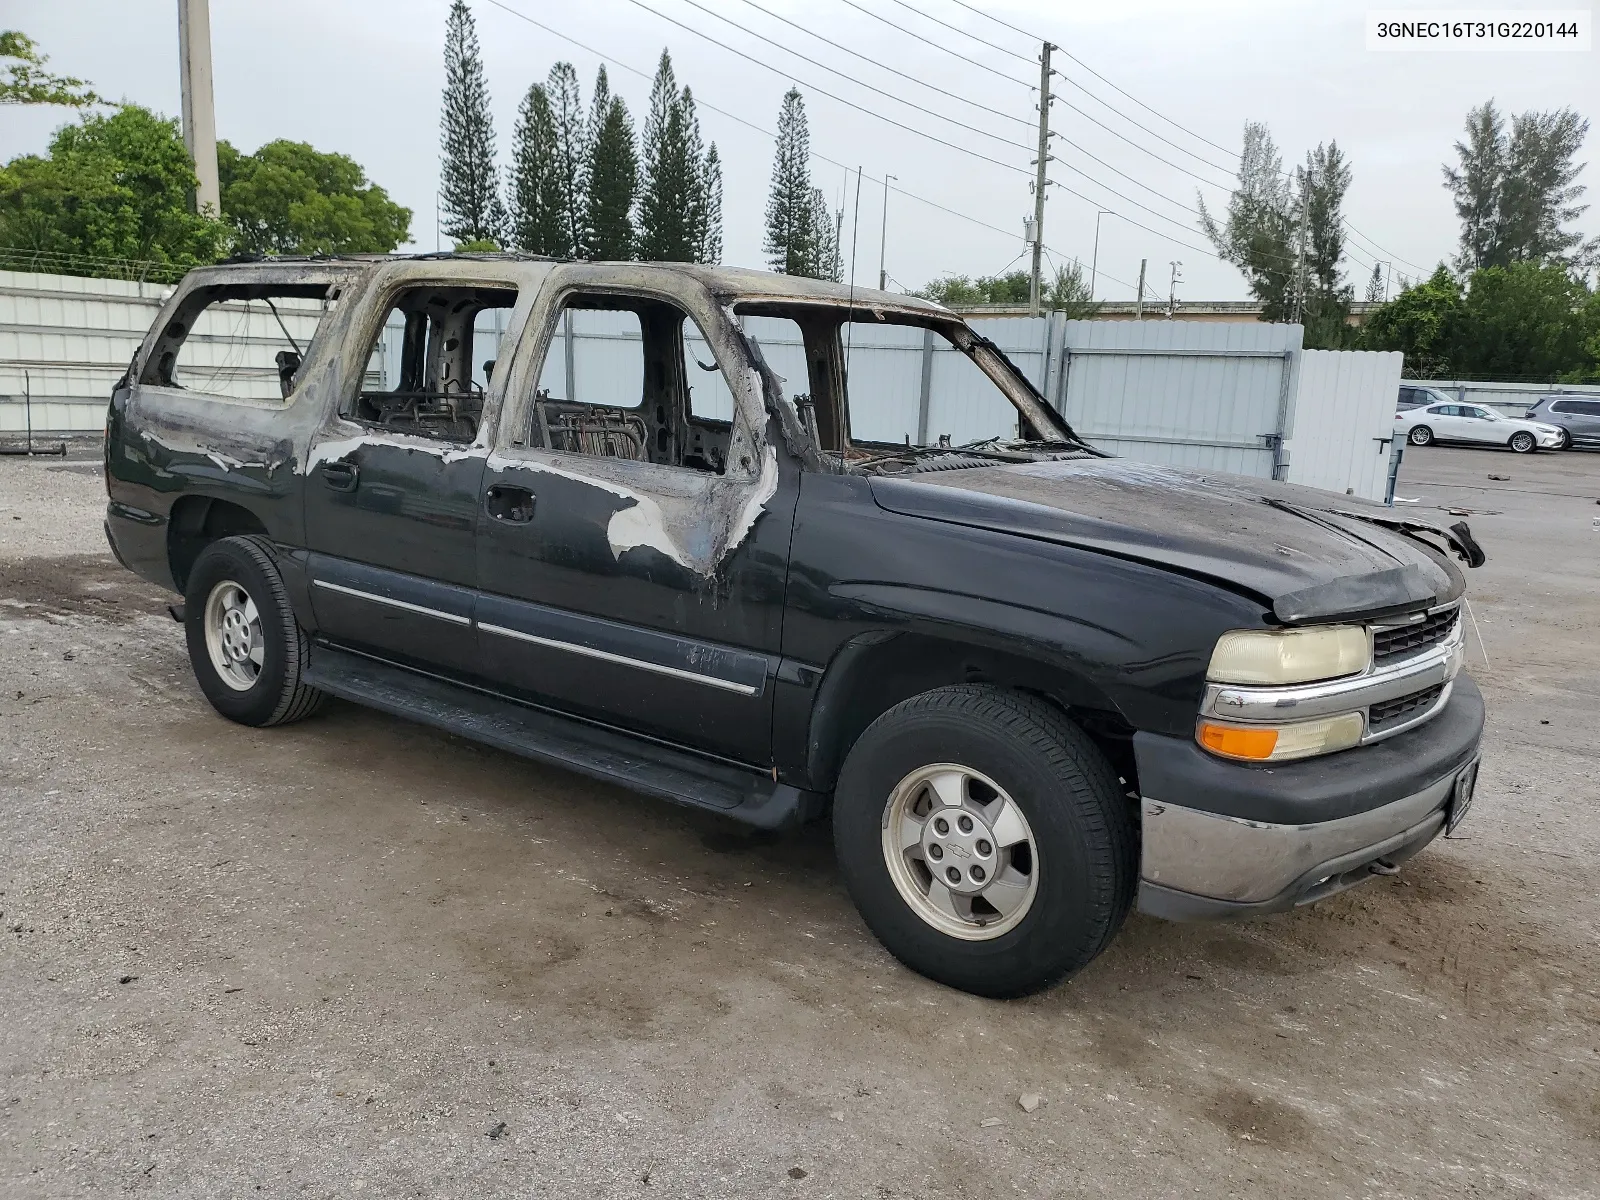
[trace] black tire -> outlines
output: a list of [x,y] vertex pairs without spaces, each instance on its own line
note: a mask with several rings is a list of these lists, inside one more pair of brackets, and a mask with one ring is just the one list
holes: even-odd
[[[303,683],[303,673],[309,661],[309,640],[297,622],[266,540],[255,536],[235,536],[214,541],[201,552],[190,573],[185,596],[185,634],[192,667],[200,688],[215,709],[229,719],[248,726],[265,727],[301,720],[319,710],[326,694]],[[231,582],[245,592],[259,612],[262,658],[255,681],[242,690],[229,684],[218,669],[207,643],[206,607],[216,588]]]
[[1414,446],[1427,446],[1435,439],[1431,428],[1424,425],[1417,425],[1410,430],[1407,440]]
[[[1120,927],[1132,904],[1137,880],[1137,840],[1133,808],[1109,763],[1083,731],[1042,700],[991,687],[962,685],[942,688],[906,700],[879,717],[858,739],[844,763],[835,793],[833,822],[836,853],[847,888],[868,926],[891,953],[912,969],[939,982],[983,996],[1006,999],[1036,992],[1078,971],[1101,952]],[[968,941],[939,930],[920,917],[898,890],[886,864],[882,832],[890,796],[900,782],[918,769],[935,763],[958,763],[986,774],[1023,810],[1037,847],[1037,893],[1019,924],[992,940]]]
[[1570,433],[1565,430],[1561,430],[1561,439],[1556,448],[1563,451],[1571,449],[1573,444]]
[[1519,431],[1511,436],[1508,443],[1509,448],[1515,453],[1524,454],[1534,452],[1537,448],[1537,442],[1533,435],[1526,431]]

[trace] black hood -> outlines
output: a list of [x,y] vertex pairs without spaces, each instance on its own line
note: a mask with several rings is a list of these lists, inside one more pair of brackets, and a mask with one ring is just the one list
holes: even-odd
[[1397,515],[1392,509],[1333,493],[1276,482],[1112,459],[1041,462],[871,479],[876,503],[890,511],[1061,543],[1182,571],[1258,597],[1285,623],[1373,615],[1453,601],[1464,592],[1464,577],[1448,557],[1451,549],[1474,567],[1484,560],[1464,523],[1448,529]]

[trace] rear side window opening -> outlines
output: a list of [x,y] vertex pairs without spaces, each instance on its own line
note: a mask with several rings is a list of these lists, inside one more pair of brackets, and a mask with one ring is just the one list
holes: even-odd
[[385,430],[450,441],[470,442],[477,436],[487,390],[499,357],[501,340],[518,296],[515,288],[420,285],[403,289],[390,300],[384,319],[367,351],[366,365],[355,391],[340,411],[347,419]]
[[185,300],[164,328],[139,380],[143,385],[174,388],[222,398],[259,401],[285,400],[293,390],[310,345],[338,297],[336,284],[232,284],[196,288]]

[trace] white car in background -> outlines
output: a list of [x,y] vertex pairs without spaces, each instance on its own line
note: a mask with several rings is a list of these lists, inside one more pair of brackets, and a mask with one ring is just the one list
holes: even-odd
[[1399,412],[1396,416],[1396,428],[1412,446],[1425,446],[1434,442],[1480,444],[1507,446],[1516,453],[1529,453],[1539,449],[1559,449],[1563,443],[1563,431],[1554,426],[1526,419],[1509,417],[1483,405],[1456,403],[1436,403]]

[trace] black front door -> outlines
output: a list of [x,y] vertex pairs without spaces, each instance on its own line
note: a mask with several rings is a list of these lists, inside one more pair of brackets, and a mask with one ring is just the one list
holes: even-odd
[[[772,687],[778,663],[789,544],[799,473],[770,446],[752,372],[736,358],[741,344],[710,297],[678,276],[679,290],[652,295],[607,291],[609,267],[559,267],[530,318],[530,360],[509,385],[505,425],[486,469],[478,528],[478,632],[483,674],[508,691],[578,715],[753,765],[771,763]],[[710,347],[717,363],[699,361],[691,384],[683,355],[686,319],[695,348]],[[722,398],[723,419],[696,414],[695,394]]]

